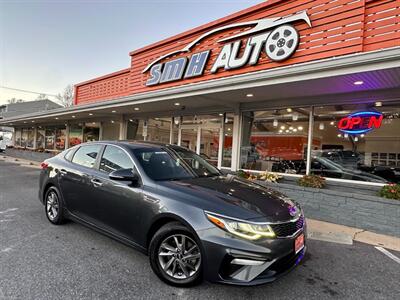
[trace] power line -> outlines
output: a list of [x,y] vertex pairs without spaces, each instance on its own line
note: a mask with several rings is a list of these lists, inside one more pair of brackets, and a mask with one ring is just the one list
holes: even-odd
[[17,91],[28,93],[30,93],[39,95],[43,95],[57,97],[57,95],[46,93],[41,93],[27,90],[14,88],[11,87],[1,86],[0,87],[1,88]]

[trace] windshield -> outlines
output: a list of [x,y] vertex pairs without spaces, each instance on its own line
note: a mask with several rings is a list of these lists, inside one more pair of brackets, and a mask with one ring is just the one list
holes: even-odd
[[132,150],[133,152],[146,174],[152,179],[158,181],[188,179],[192,178],[217,176],[221,175],[218,169],[210,164],[201,157],[193,152],[180,147],[173,147],[169,148],[145,148]]

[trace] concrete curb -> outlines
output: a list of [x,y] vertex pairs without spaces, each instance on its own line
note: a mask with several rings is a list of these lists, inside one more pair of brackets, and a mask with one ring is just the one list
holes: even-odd
[[379,246],[396,251],[400,251],[400,238],[395,237],[386,235],[373,233],[362,229],[345,226],[307,218],[308,234],[308,238],[313,239],[351,245],[353,241],[360,242],[376,246]]
[[4,161],[9,163],[13,163],[24,167],[28,167],[38,169],[40,169],[40,163],[37,163],[39,162],[24,159],[13,157],[2,154],[0,154],[0,161]]

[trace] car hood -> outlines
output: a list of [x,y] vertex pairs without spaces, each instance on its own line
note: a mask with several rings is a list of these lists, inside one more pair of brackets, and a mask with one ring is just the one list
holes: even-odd
[[285,221],[293,219],[289,212],[293,210],[294,202],[282,194],[276,191],[237,177],[229,176],[223,176],[188,179],[176,181],[166,181],[158,183],[174,192],[181,192],[191,198],[197,198],[197,202],[203,205],[203,209],[233,217],[244,219],[256,219],[265,220],[265,216],[270,222]]

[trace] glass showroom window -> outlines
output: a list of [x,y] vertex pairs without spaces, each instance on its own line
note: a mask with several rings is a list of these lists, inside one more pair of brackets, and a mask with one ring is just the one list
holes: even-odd
[[27,134],[26,147],[29,148],[34,148],[34,129],[32,128],[28,128],[27,130]]
[[151,119],[147,120],[147,132],[145,128],[143,133],[147,133],[146,139],[148,141],[160,142],[165,143],[169,143],[170,139],[170,134],[171,118],[153,118],[155,119]]
[[75,124],[70,126],[69,139],[69,147],[73,147],[74,146],[82,143],[83,139],[83,129],[81,124]]
[[22,130],[21,137],[21,147],[24,147],[24,149],[27,145],[28,134],[28,130],[27,128],[23,128]]
[[210,163],[217,167],[218,161],[222,116],[218,114],[213,114],[209,115],[203,115],[185,116],[180,119],[180,135],[181,139],[180,144],[184,147],[197,152]]
[[45,146],[45,129],[40,126],[37,130],[36,143],[36,148],[42,150],[44,150]]
[[110,120],[102,122],[102,140],[119,140],[120,127],[121,127],[119,122],[114,120]]
[[377,102],[376,104],[340,105],[321,107],[316,107],[314,114],[314,124],[313,135],[315,143],[312,150],[312,156],[310,172],[324,177],[371,182],[400,182],[400,103],[385,103]]
[[22,130],[23,129],[16,129],[15,134],[15,146],[21,146]]
[[138,119],[129,119],[127,123],[127,140],[136,140],[137,133],[138,129],[139,121]]
[[243,113],[242,131],[240,161],[240,168],[244,169],[262,171],[268,171],[295,174],[305,174],[306,170],[307,145],[308,141],[308,127],[310,108],[285,108],[266,111],[255,111]]
[[56,128],[55,132],[56,134],[56,140],[55,145],[57,150],[63,150],[65,149],[66,139],[66,128]]
[[55,128],[46,128],[45,133],[45,149],[52,150],[54,149],[55,145]]
[[83,141],[86,142],[97,141],[99,140],[100,130],[100,123],[96,122],[92,122],[90,123],[85,123],[85,125],[83,131]]

